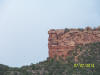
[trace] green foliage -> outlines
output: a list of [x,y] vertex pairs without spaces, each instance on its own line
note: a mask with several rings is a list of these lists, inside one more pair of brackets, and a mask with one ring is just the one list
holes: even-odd
[[79,28],[78,30],[83,32],[84,30],[85,29]]
[[[53,59],[49,59],[45,61],[41,62],[37,64],[32,64],[29,66],[24,66],[20,68],[12,68],[4,65],[0,65],[0,75],[100,75],[100,70],[99,72],[100,68],[100,42],[96,42],[96,43],[87,44],[83,46],[80,45],[76,47],[76,49],[72,51],[70,56],[66,56],[68,57],[66,59],[68,60],[63,60],[61,57],[60,60]],[[95,66],[94,68],[90,67],[91,68],[74,67],[74,64],[81,64],[79,63],[86,64],[94,64]],[[74,61],[74,57],[78,55],[78,53],[76,52],[80,51],[81,55],[78,56],[78,62],[76,62]]]
[[10,67],[0,64],[0,75],[4,75],[4,74],[9,68]]
[[64,33],[71,31],[67,28],[65,28]]

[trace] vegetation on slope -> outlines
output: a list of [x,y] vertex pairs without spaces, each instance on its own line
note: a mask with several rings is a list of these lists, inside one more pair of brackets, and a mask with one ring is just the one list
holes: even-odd
[[[96,42],[98,43],[94,43],[83,45],[85,46],[80,46],[80,45],[76,47],[76,49],[70,52],[70,56],[66,58],[68,59],[66,61],[60,58],[60,59],[61,60],[57,61],[54,59],[49,59],[43,62],[41,62],[37,64],[32,64],[29,66],[24,66],[20,68],[12,68],[4,65],[0,65],[0,75],[100,75],[100,70],[99,72],[100,68],[100,42]],[[80,66],[82,67],[79,66],[75,67],[75,64],[94,64],[94,67],[85,67],[83,66],[84,67]],[[74,60],[76,56],[78,57],[78,61],[77,62]]]

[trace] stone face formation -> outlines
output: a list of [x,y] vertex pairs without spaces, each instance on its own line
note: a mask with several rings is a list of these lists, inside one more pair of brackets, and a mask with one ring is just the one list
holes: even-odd
[[64,59],[67,59],[65,58],[69,55],[69,51],[74,50],[74,48],[78,45],[82,45],[95,42],[100,42],[100,27],[93,29],[89,27],[84,28],[86,29],[66,29],[68,28],[64,29],[52,29],[48,31],[49,36],[48,41],[49,54],[49,58],[54,58],[56,55],[56,57],[58,60],[60,56],[61,57]]

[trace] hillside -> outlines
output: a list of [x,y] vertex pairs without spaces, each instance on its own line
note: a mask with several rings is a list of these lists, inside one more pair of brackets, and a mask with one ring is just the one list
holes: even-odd
[[[56,61],[58,60],[55,60],[56,56],[54,59],[47,59],[46,61],[35,64],[31,64],[30,66],[24,66],[20,68],[12,68],[4,65],[0,65],[0,75],[100,75],[100,70],[99,72],[100,68],[100,42],[96,42],[96,43],[87,44],[83,45],[78,45],[75,49],[75,50],[70,51],[69,54],[71,56],[67,56],[67,60],[63,60],[61,57],[60,60]],[[90,65],[93,64],[95,65]],[[79,65],[80,64],[82,65]],[[86,65],[87,64],[89,65]]]

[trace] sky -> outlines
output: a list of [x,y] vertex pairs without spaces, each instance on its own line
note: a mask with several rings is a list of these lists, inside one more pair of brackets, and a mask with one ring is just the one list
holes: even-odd
[[74,28],[83,28],[87,26],[96,27],[98,27],[100,24],[100,0],[0,0],[0,64],[4,64],[13,67],[20,67],[24,65],[28,65],[32,63],[38,63],[38,62],[46,60],[48,56],[48,30],[51,29],[55,29]]

